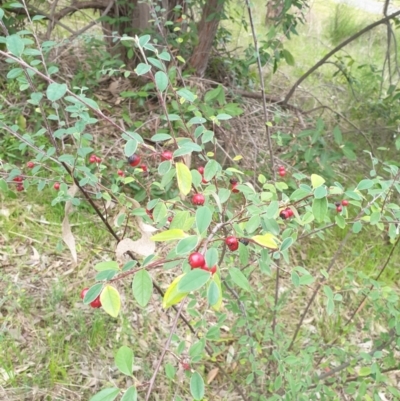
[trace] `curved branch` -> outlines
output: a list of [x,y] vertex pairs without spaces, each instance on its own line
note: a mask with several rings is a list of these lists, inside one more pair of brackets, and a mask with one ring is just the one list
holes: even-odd
[[367,26],[337,46],[299,78],[289,91],[282,103],[286,104],[293,95],[299,85],[310,75],[326,62],[329,58],[340,50],[348,44],[372,29],[382,24],[384,24],[394,18],[400,15],[400,10],[399,10]]

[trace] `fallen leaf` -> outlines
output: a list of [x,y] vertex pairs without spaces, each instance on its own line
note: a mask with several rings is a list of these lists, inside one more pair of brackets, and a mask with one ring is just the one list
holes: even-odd
[[209,384],[215,379],[219,372],[219,368],[217,367],[213,369],[207,374],[207,384]]

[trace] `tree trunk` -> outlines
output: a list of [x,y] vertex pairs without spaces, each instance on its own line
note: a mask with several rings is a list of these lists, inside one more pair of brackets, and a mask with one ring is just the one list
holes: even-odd
[[224,6],[225,0],[211,0],[206,2],[203,8],[202,17],[198,25],[198,35],[199,41],[193,52],[193,54],[189,61],[190,66],[195,69],[196,75],[200,76],[204,76],[208,63],[213,44],[218,28]]

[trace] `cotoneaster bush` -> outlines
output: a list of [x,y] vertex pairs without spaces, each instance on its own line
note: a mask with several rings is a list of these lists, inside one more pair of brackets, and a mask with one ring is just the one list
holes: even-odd
[[[185,380],[175,391],[173,399],[214,399],[213,381],[205,371],[205,366],[216,367],[220,385],[242,400],[339,400],[342,391],[355,399],[376,399],[380,392],[399,398],[400,393],[386,373],[395,368],[400,336],[399,299],[395,290],[379,280],[398,242],[397,224],[400,220],[400,208],[396,203],[400,189],[398,168],[372,159],[371,174],[355,184],[327,183],[317,169],[312,174],[290,171],[290,165],[275,168],[268,176],[259,173],[257,182],[251,183],[238,166],[224,167],[217,160],[215,152],[205,150],[205,144],[215,144],[214,128],[241,113],[236,104],[226,105],[221,87],[208,91],[202,100],[196,87],[171,85],[169,77],[175,67],[166,68],[172,57],[167,50],[152,42],[149,35],[127,39],[142,53],[142,62],[134,69],[137,76],[147,75],[154,83],[162,111],[159,130],[151,138],[155,146],[147,144],[139,131],[126,131],[103,113],[95,101],[59,82],[41,63],[41,52],[35,48],[31,33],[25,31],[1,38],[8,49],[0,54],[10,65],[7,79],[18,82],[32,113],[39,109],[45,126],[36,132],[21,133],[19,127],[3,119],[0,127],[18,140],[21,148],[35,154],[28,166],[20,167],[11,163],[4,164],[0,187],[3,194],[16,197],[15,191],[52,186],[56,191],[53,203],[65,202],[65,213],[82,202],[88,202],[117,243],[116,257],[95,264],[96,278],[89,288],[77,289],[77,298],[82,297],[84,304],[103,310],[117,320],[122,306],[119,282],[132,282],[132,295],[139,308],[147,306],[155,289],[160,295],[160,302],[152,306],[172,312],[171,330],[152,374],[140,388],[108,386],[92,397],[92,401],[111,401],[122,395],[121,401],[147,399],[157,390],[157,376],[163,374],[174,384],[179,366],[183,367]],[[367,230],[386,231],[394,243],[380,272],[374,276],[338,266],[341,253],[351,237]],[[125,168],[114,168],[94,147],[90,127],[105,121],[119,132]],[[334,250],[323,266],[314,266],[313,261],[297,257],[302,250],[320,242]],[[130,347],[122,345],[115,357],[115,363],[121,374],[132,377],[134,356]],[[135,241],[121,236],[121,229],[129,222],[136,222],[141,238]],[[104,213],[99,200],[114,203],[121,211],[113,221]],[[153,272],[170,269],[174,278],[168,283],[153,282]],[[168,243],[166,256],[158,256],[154,243]],[[167,350],[176,355],[176,365],[163,361]],[[140,195],[128,191],[131,182],[141,189]],[[342,240],[328,234],[335,230],[343,230]],[[46,91],[36,91],[37,82],[46,83]],[[195,156],[200,165],[190,165],[188,156]],[[186,341],[185,331],[192,333],[190,347]],[[109,186],[106,179],[111,173],[116,179]],[[61,145],[67,138],[72,144],[67,149]],[[289,177],[295,184],[293,189],[284,181]],[[355,338],[370,345],[364,349]],[[123,254],[132,258],[123,262]],[[379,332],[372,328],[379,324]]]

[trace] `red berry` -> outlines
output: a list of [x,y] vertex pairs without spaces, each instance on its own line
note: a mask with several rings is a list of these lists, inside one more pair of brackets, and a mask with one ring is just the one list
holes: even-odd
[[60,183],[59,182],[55,182],[53,186],[53,187],[55,190],[59,190],[60,186]]
[[97,156],[95,156],[95,159],[96,163],[101,163],[101,158]]
[[79,298],[84,299],[85,296],[89,289],[90,288],[85,288],[81,291],[80,296],[81,297]]
[[19,183],[16,185],[16,189],[19,193],[20,192],[24,190],[24,188],[23,184]]
[[336,207],[341,205],[341,203],[336,201],[334,204]]
[[204,257],[201,253],[197,252],[193,252],[189,257],[189,263],[192,268],[196,268],[200,267],[201,268],[205,266],[205,259]]
[[287,208],[285,209],[287,214],[289,218],[293,216],[294,214],[293,210],[291,208]]
[[124,177],[125,175],[125,174],[122,170],[118,170],[117,174],[121,177]]
[[288,212],[286,211],[288,210],[282,210],[280,213],[280,217],[283,219],[287,219],[289,216]]
[[344,207],[348,206],[349,205],[349,201],[345,199],[346,200],[342,200],[342,202],[341,202]]
[[133,154],[128,159],[128,163],[133,167],[135,167],[139,165],[141,160],[140,156]]
[[168,151],[165,151],[161,153],[161,160],[163,161],[172,160],[173,156],[172,152]]
[[89,159],[89,162],[92,163],[96,163],[97,157],[96,155],[91,155]]
[[12,180],[15,182],[22,182],[23,181],[23,177],[19,176],[17,176]]
[[154,209],[148,210],[150,209],[146,209],[146,213],[152,220],[153,218],[153,212],[152,214],[153,210]]
[[142,172],[147,172],[148,170],[147,166],[145,164],[141,164],[143,165],[140,165],[140,168],[144,171]]
[[208,182],[209,181],[205,180],[204,176],[202,179],[202,183],[204,184],[208,184]]
[[278,174],[282,177],[284,177],[286,175],[286,171],[284,170],[279,170]]
[[238,180],[234,178],[233,178],[231,179],[230,180],[230,184],[235,185],[238,183]]
[[238,239],[234,236],[230,236],[225,239],[225,243],[231,251],[235,251],[238,249],[239,245],[239,243]]
[[190,366],[189,363],[185,362],[183,362],[181,363],[183,370],[187,371],[190,370]]
[[237,193],[240,192],[238,188],[237,190],[237,182],[236,184],[232,184],[231,186],[231,190],[233,193]]
[[102,305],[100,300],[100,296],[98,296],[95,300],[90,303],[90,306],[93,308],[100,308]]
[[169,216],[167,220],[169,221],[167,222],[172,222],[173,218],[172,216]]
[[193,195],[192,199],[192,203],[195,205],[201,206],[202,205],[205,203],[205,198],[203,194],[197,193]]
[[197,169],[200,174],[203,175],[204,173],[204,167],[203,166],[199,166]]
[[278,168],[278,171],[284,171],[285,169],[286,168],[282,165],[281,164]]
[[31,169],[35,166],[34,162],[30,161],[28,162],[27,162],[26,166]]
[[340,205],[336,207],[336,209],[338,213],[342,212],[343,209],[342,206],[341,207]]
[[216,265],[215,267],[214,265],[213,267],[209,269],[209,270],[212,275],[216,273],[217,269]]

